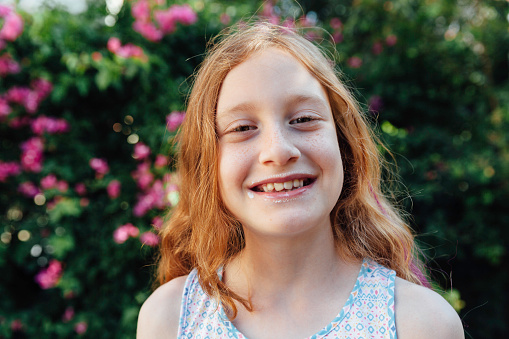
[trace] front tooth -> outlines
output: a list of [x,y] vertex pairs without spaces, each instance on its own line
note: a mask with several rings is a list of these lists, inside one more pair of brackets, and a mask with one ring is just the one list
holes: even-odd
[[303,187],[304,186],[303,183],[304,180],[302,178],[300,181],[300,187]]
[[284,188],[284,184],[282,183],[274,183],[274,187],[276,191],[282,191]]
[[293,182],[293,187],[297,188],[300,187],[300,180],[296,179],[294,179]]
[[265,184],[261,186],[263,187],[262,188],[264,192],[268,192],[268,189],[266,184]]
[[284,188],[288,190],[291,190],[293,187],[293,181],[287,181],[289,182],[284,182]]
[[266,186],[268,191],[273,191],[274,189],[274,185],[273,183],[270,183],[266,184]]

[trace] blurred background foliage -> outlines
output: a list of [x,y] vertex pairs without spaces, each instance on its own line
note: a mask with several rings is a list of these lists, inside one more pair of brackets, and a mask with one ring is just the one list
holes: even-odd
[[[74,15],[61,8],[45,7],[29,12],[10,6],[0,6],[0,265],[0,338],[63,337],[134,338],[138,309],[149,294],[158,239],[156,234],[166,210],[178,201],[178,180],[173,172],[173,138],[182,118],[190,85],[188,79],[202,59],[207,41],[227,26],[239,20],[250,20],[253,13],[275,22],[305,30],[308,38],[335,47],[337,63],[380,135],[394,152],[404,187],[400,201],[411,218],[437,287],[460,314],[469,338],[501,338],[508,334],[507,258],[509,211],[504,204],[509,200],[509,61],[509,2],[491,0],[345,0],[259,1],[210,1],[110,0],[89,1],[85,11]],[[318,25],[322,30],[304,28]]]

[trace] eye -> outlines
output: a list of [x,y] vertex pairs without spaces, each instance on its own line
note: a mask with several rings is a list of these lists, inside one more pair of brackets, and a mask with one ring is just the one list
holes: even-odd
[[231,132],[243,132],[256,129],[255,128],[255,126],[243,125],[236,127],[231,130]]
[[315,120],[311,117],[306,116],[304,117],[300,117],[295,119],[291,121],[290,120],[290,124],[297,124],[309,122],[313,120]]

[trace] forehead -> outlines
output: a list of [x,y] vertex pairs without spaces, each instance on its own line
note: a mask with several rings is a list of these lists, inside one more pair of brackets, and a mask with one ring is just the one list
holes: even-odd
[[265,50],[255,53],[245,61],[235,67],[227,74],[220,91],[217,106],[218,115],[229,110],[233,107],[247,103],[262,104],[272,102],[283,102],[289,98],[313,98],[317,101],[322,101],[328,105],[328,99],[323,87],[319,82],[308,70],[305,66],[289,53],[280,49],[272,47]]

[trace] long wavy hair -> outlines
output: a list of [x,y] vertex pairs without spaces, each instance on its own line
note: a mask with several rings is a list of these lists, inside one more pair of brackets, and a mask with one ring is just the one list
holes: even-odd
[[223,304],[230,318],[235,318],[237,311],[235,300],[251,311],[251,303],[228,288],[218,277],[218,271],[243,249],[245,243],[242,226],[226,208],[220,194],[218,175],[218,142],[215,119],[217,102],[222,84],[229,71],[255,54],[273,46],[287,52],[300,61],[321,84],[327,93],[335,123],[345,174],[343,190],[330,215],[333,233],[338,252],[346,258],[370,258],[395,271],[399,277],[421,285],[428,285],[422,264],[418,257],[413,234],[391,201],[391,197],[384,194],[381,187],[382,170],[385,163],[380,152],[381,143],[371,130],[354,97],[342,82],[331,61],[322,50],[299,34],[282,27],[266,23],[257,23],[233,28],[211,42],[206,57],[194,79],[194,84],[189,100],[185,119],[179,135],[178,171],[180,178],[180,200],[161,232],[161,241],[157,272],[157,282],[161,284],[188,273],[196,267],[202,288],[211,296]]

